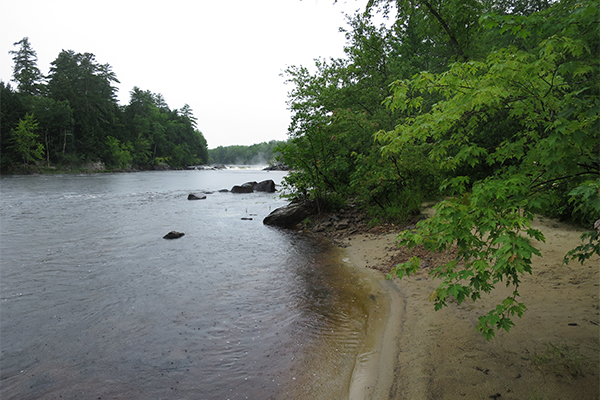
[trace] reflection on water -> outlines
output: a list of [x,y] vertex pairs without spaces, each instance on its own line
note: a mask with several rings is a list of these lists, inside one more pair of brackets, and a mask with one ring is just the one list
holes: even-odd
[[[284,173],[253,171],[182,171],[127,174],[4,177],[1,181],[1,273],[0,326],[2,359],[0,379],[2,399],[45,398],[91,398],[266,399],[311,398],[334,399],[347,397],[348,384],[357,355],[362,348],[368,317],[377,305],[368,284],[357,270],[341,261],[339,251],[300,232],[286,231],[263,226],[262,219],[273,209],[285,203],[275,195],[260,193],[237,195],[215,192],[248,181],[269,179],[280,180]],[[201,201],[186,201],[188,192],[216,191]],[[172,229],[187,233],[182,239],[167,241],[161,237]]]

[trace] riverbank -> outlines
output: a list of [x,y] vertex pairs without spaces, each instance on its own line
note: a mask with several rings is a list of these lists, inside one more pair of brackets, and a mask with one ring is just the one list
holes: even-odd
[[[358,267],[381,271],[380,280],[389,296],[390,304],[385,323],[372,328],[376,343],[370,354],[371,364],[357,368],[353,377],[350,394],[352,399],[599,399],[599,358],[600,322],[598,257],[594,257],[582,265],[573,261],[566,266],[562,262],[566,252],[579,244],[580,229],[542,217],[534,221],[534,227],[541,230],[546,238],[546,243],[535,243],[544,256],[533,259],[533,274],[524,277],[520,287],[521,301],[529,307],[522,319],[517,318],[510,333],[500,332],[489,343],[475,329],[478,316],[484,314],[510,293],[503,286],[476,302],[450,303],[448,307],[436,312],[428,299],[438,284],[423,271],[402,280],[385,281],[385,272],[408,256],[404,250],[396,248],[395,239],[399,228],[388,225],[370,230],[365,227],[347,228],[346,232],[332,231],[327,236],[345,250],[351,262]],[[430,257],[430,263],[436,262],[437,257]]]

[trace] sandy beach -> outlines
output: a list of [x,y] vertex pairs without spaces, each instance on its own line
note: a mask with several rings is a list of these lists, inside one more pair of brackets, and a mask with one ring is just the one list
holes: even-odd
[[450,303],[448,307],[436,312],[429,298],[438,284],[424,271],[403,280],[385,280],[385,272],[403,255],[394,242],[398,232],[387,230],[372,233],[364,231],[337,237],[337,243],[342,246],[353,265],[373,271],[389,300],[389,306],[372,326],[372,335],[363,355],[369,362],[357,363],[350,390],[350,399],[599,399],[600,332],[599,279],[600,260],[596,256],[582,265],[573,261],[566,265],[562,263],[565,253],[580,243],[581,230],[553,220],[537,218],[533,226],[543,231],[546,243],[535,243],[543,255],[533,260],[533,274],[525,276],[520,287],[521,300],[528,308],[522,319],[517,318],[510,333],[500,332],[489,342],[476,331],[477,317],[485,313],[510,292],[503,286],[476,302]]

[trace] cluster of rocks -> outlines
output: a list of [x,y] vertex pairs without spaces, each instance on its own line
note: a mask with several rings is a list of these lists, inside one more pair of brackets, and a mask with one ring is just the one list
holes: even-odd
[[367,215],[351,203],[347,207],[331,213],[319,213],[313,203],[292,203],[287,206],[275,210],[263,220],[263,224],[289,228],[304,229],[329,240],[340,247],[346,247],[348,239],[357,234],[369,234],[380,235],[413,227],[416,220],[407,222],[407,226],[401,228],[393,223],[382,223],[372,226]]
[[272,193],[276,191],[275,184],[273,180],[267,180],[259,182],[247,182],[243,184],[238,186],[238,185],[234,186],[231,190],[232,193],[251,193],[255,191]]
[[[245,193],[262,192],[272,193],[276,192],[276,185],[273,180],[266,180],[259,182],[247,182],[243,184],[233,186],[231,190],[226,189],[222,189],[217,192]],[[188,200],[201,200],[206,199],[206,195],[212,194],[213,192],[206,191],[201,194],[192,193],[188,195]]]
[[369,229],[367,224],[364,219],[364,215],[351,204],[346,208],[334,213],[319,213],[314,203],[310,202],[296,202],[275,210],[264,219],[263,224],[289,228],[295,228],[304,229],[328,238],[336,242],[336,238],[366,231]]
[[188,170],[222,170],[227,169],[227,166],[226,166],[222,164],[220,165],[196,165],[186,166],[187,171]]
[[[267,180],[259,182],[247,182],[241,185],[234,185],[230,191],[226,189],[219,190],[219,192],[244,193],[263,192],[272,193],[276,191],[276,186],[274,180]],[[187,200],[205,200],[209,194],[214,193],[206,191],[201,194],[193,193],[188,194]],[[162,238],[167,239],[176,239],[184,236],[184,233],[175,231],[171,231]],[[252,218],[245,217],[241,220],[252,220]]]
[[286,164],[282,163],[274,163],[264,168],[263,170],[268,171],[289,171],[290,169]]

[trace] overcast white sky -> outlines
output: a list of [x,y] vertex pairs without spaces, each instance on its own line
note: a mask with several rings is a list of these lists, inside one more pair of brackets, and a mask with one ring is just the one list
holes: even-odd
[[343,14],[365,9],[367,0],[308,0],[172,0],[168,1],[108,0],[97,2],[78,0],[26,0],[22,1],[4,1],[1,8],[3,17],[0,26],[0,81],[11,82],[13,62],[9,51],[19,49],[12,44],[27,36],[38,56],[38,66],[44,75],[61,50],[93,53],[100,64],[110,63],[120,82],[118,96],[121,104],[129,103],[129,93],[134,86],[162,94],[171,109],[180,109],[185,103],[189,104],[198,120],[198,129],[203,132],[210,148],[235,144],[248,145],[265,141],[286,139],[290,116],[285,103],[290,86],[286,86],[280,74],[288,65],[312,66],[316,57],[342,57],[345,38],[338,28],[347,24]]

